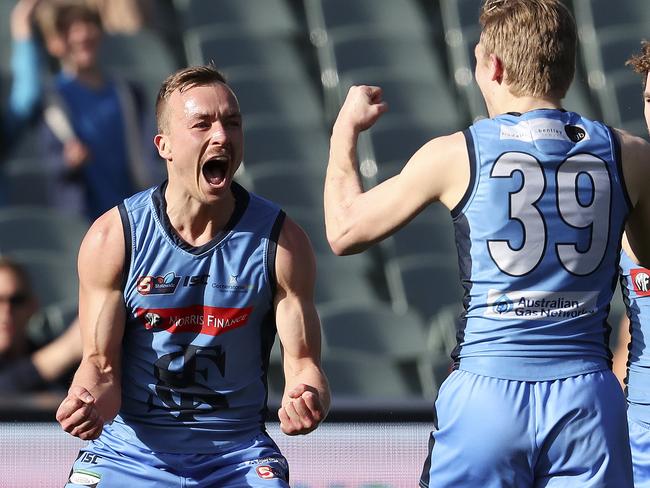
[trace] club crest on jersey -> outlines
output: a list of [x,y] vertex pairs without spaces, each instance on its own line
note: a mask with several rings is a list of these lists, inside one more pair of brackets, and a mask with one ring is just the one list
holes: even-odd
[[138,278],[136,287],[139,294],[145,295],[174,294],[181,279],[181,276],[176,276],[173,271],[167,273],[163,276],[143,276]]
[[634,290],[638,296],[650,296],[650,270],[643,268],[635,268],[630,270],[630,277],[631,275]]

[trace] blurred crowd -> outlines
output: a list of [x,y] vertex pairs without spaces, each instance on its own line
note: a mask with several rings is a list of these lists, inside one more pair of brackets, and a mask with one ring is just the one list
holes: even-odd
[[[5,177],[0,188],[0,214],[5,215],[22,204],[35,202],[87,225],[128,196],[159,181],[165,172],[151,142],[156,131],[150,95],[126,73],[107,70],[102,58],[101,41],[106,36],[123,36],[129,40],[142,31],[153,31],[169,42],[169,34],[164,25],[165,14],[171,11],[171,1],[135,0],[16,0],[3,28],[11,34],[10,59],[4,60],[0,104],[0,168],[27,166],[44,184],[39,186],[35,180],[18,190]],[[65,316],[68,323],[54,327],[49,324],[43,297],[38,297],[32,284],[39,271],[21,251],[8,247],[0,238],[0,391],[33,391],[59,389],[65,391],[69,376],[80,359],[81,349],[76,317]],[[0,231],[16,234],[15,238],[28,240],[39,232],[36,228],[26,233],[18,226]],[[70,260],[70,272],[58,279],[75,280],[74,260]],[[12,197],[17,191],[30,194],[18,202]],[[41,247],[56,260],[56,249],[48,249],[46,241]],[[71,251],[80,244],[70,235]]]

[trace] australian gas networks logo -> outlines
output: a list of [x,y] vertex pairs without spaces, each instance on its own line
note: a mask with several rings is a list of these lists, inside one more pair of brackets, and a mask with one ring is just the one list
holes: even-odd
[[506,293],[496,290],[488,290],[488,306],[485,310],[484,316],[500,319],[533,320],[558,321],[570,319],[585,315],[590,315],[596,312],[596,307],[597,292],[590,291],[580,292],[561,292],[534,290],[511,290]]
[[509,312],[513,309],[513,304],[509,297],[505,293],[501,297],[496,300],[492,306],[494,312],[500,315],[505,314]]

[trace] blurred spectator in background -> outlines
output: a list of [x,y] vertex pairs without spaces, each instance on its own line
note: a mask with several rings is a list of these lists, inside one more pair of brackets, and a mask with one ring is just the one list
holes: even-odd
[[28,334],[28,323],[38,309],[38,301],[33,292],[26,272],[20,265],[6,257],[0,257],[0,393],[17,391],[28,392],[49,389],[59,389],[64,391],[68,388],[64,381],[56,382],[68,377],[81,360],[81,341],[77,319],[58,338],[38,349],[31,341]]
[[89,6],[93,7],[99,12],[104,30],[110,34],[134,34],[141,30],[151,23],[154,6],[152,0],[85,0]]
[[51,189],[52,205],[80,214],[93,220],[128,196],[158,181],[163,166],[154,156],[153,151],[145,152],[143,138],[151,139],[155,131],[148,112],[140,89],[116,76],[106,74],[101,67],[99,57],[100,44],[103,33],[101,20],[97,11],[82,3],[57,1],[43,2],[42,8],[52,10],[41,15],[40,19],[49,19],[53,24],[43,23],[43,33],[48,51],[59,60],[61,68],[45,96],[44,122],[46,127],[44,146],[46,163],[55,176]]
[[13,9],[11,14],[10,25],[12,40],[11,76],[12,82],[7,102],[3,111],[0,126],[0,150],[4,156],[8,152],[35,113],[40,100],[42,87],[39,70],[40,64],[39,48],[33,32],[33,19],[35,10],[42,0],[19,0]]

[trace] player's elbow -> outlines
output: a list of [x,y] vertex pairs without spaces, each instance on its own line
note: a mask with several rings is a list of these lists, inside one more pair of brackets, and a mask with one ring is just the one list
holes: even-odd
[[358,253],[363,251],[365,247],[344,235],[341,236],[331,237],[328,234],[328,241],[331,249],[335,255],[340,256],[346,256]]
[[346,235],[341,233],[335,234],[328,231],[327,234],[327,239],[331,249],[335,255],[340,256],[344,256],[349,255],[354,253],[353,251],[352,242],[348,239],[346,239]]

